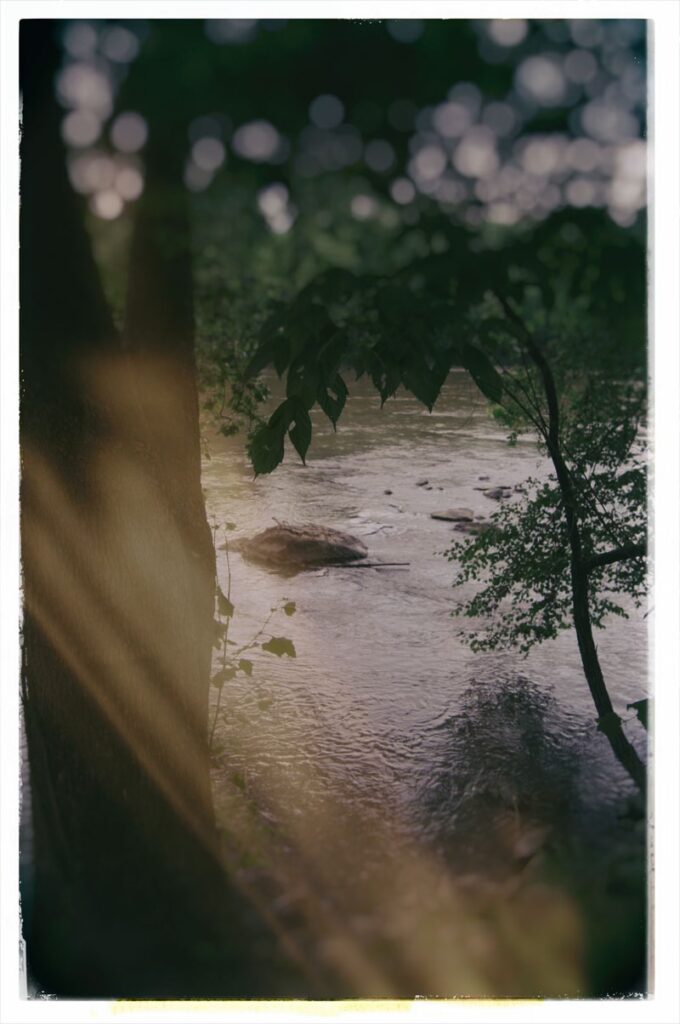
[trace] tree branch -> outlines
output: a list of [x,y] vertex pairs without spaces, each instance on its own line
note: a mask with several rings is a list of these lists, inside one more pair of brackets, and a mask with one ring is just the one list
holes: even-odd
[[631,543],[627,543],[617,548],[592,556],[586,560],[585,568],[588,573],[596,568],[628,559],[635,558],[645,557],[647,553],[647,543],[641,543],[637,544]]

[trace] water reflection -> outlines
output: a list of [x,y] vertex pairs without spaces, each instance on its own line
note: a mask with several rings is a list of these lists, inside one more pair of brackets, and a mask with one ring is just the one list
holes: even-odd
[[462,870],[510,871],[519,867],[542,847],[551,833],[575,826],[579,801],[576,785],[581,746],[561,718],[555,697],[529,679],[520,675],[477,680],[464,692],[457,711],[438,725],[431,738],[436,740],[432,754],[436,769],[424,788],[424,805],[430,818],[430,827],[443,841],[449,858]]

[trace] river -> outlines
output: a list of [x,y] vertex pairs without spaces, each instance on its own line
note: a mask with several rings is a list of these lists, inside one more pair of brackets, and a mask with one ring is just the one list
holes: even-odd
[[[530,853],[554,835],[582,837],[595,859],[608,845],[622,799],[633,789],[598,729],[572,631],[521,656],[515,652],[473,653],[461,637],[474,623],[451,615],[453,604],[470,590],[453,588],[456,567],[441,554],[455,536],[452,524],[430,518],[433,511],[461,505],[486,518],[498,507],[479,488],[517,483],[549,472],[546,462],[528,436],[511,447],[468,376],[454,371],[431,415],[410,396],[399,394],[382,408],[368,383],[355,383],[336,434],[323,415],[314,413],[314,435],[306,466],[288,449],[283,465],[272,474],[254,479],[240,438],[209,437],[203,475],[208,511],[218,527],[218,577],[235,606],[229,639],[242,646],[267,623],[247,657],[253,674],[238,673],[221,692],[215,740],[214,781],[217,807],[227,830],[236,828],[235,789],[251,800],[288,853],[322,889],[336,893],[336,904],[354,904],[352,922],[374,922],[381,899],[395,901],[393,887],[376,894],[377,877],[427,860],[428,887],[453,865],[458,878],[508,879],[524,846]],[[326,568],[286,577],[243,560],[233,542],[271,526],[276,521],[323,524],[353,533],[367,544],[371,561],[407,562],[408,566],[382,569]],[[629,619],[612,619],[598,635],[598,648],[615,709],[629,721],[627,733],[641,749],[646,737],[625,706],[647,694],[648,623],[642,609],[631,608]],[[274,655],[259,646],[273,635],[291,639],[296,657]],[[294,615],[282,608],[294,601]]]

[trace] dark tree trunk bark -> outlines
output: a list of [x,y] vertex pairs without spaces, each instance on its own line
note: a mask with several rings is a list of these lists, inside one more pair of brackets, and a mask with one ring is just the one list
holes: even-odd
[[23,102],[21,205],[21,342],[22,550],[24,579],[23,686],[31,781],[35,860],[31,919],[24,922],[30,968],[37,989],[68,997],[245,997],[261,991],[251,944],[262,929],[224,878],[212,811],[208,773],[207,714],[214,590],[214,554],[202,499],[186,214],[152,158],[146,196],[140,205],[134,234],[125,343],[117,337],[103,295],[78,202],[67,179],[52,84],[58,59],[53,22],[24,21],[21,33],[21,82]]
[[[590,611],[589,586],[589,569],[595,564],[606,564],[606,557],[588,560],[584,554],[578,519],[578,508],[571,475],[562,451],[559,402],[553,374],[549,363],[522,319],[502,295],[497,295],[506,315],[520,331],[528,354],[540,374],[547,405],[548,416],[544,436],[560,489],[570,550],[570,565],[572,592],[572,611],[578,646],[585,677],[598,714],[598,724],[607,737],[614,754],[644,795],[646,791],[647,775],[646,768],[632,744],[625,735],[620,718],[614,711],[601,668],[594,639]],[[630,546],[633,554],[638,555],[637,546]]]

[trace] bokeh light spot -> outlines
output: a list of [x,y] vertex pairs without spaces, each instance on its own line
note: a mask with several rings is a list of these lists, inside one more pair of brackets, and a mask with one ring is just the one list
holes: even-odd
[[123,112],[115,119],[110,130],[111,143],[122,153],[133,153],[139,151],[147,141],[148,131],[146,120],[139,114],[135,112]]
[[109,189],[113,183],[115,174],[115,163],[110,157],[98,151],[91,151],[71,159],[68,164],[68,173],[73,188],[81,194],[88,194]]
[[204,169],[200,167],[190,159],[185,166],[184,177],[184,183],[189,190],[197,193],[205,190],[211,183],[213,179],[213,172]]
[[458,171],[467,177],[482,178],[495,174],[498,169],[499,161],[495,145],[495,137],[492,131],[486,126],[477,126],[468,132],[456,149],[453,155],[453,164]]
[[68,23],[62,35],[63,46],[71,57],[77,59],[86,59],[92,56],[95,52],[98,40],[97,31],[91,23],[80,21]]
[[358,194],[352,198],[350,206],[352,215],[356,220],[366,220],[374,217],[377,213],[379,208],[377,202],[373,197],[363,194]]
[[67,145],[77,148],[90,146],[97,140],[101,132],[102,122],[95,112],[81,109],[72,111],[63,119],[61,126],[62,136]]
[[501,102],[494,102],[487,105],[484,109],[482,118],[483,123],[489,126],[494,133],[499,136],[504,136],[510,134],[517,124],[517,117],[510,104]]
[[273,217],[285,210],[288,203],[289,195],[287,187],[281,183],[274,183],[258,191],[257,202],[260,210],[266,217]]
[[450,89],[447,98],[453,102],[464,106],[468,110],[472,120],[476,119],[479,115],[482,104],[482,95],[480,90],[473,82],[459,82]]
[[593,138],[603,142],[613,142],[631,139],[638,135],[639,129],[639,122],[635,116],[619,104],[600,100],[592,100],[583,107],[581,113],[581,122],[585,131]]
[[236,153],[243,158],[255,162],[271,162],[280,154],[282,140],[278,131],[270,122],[263,120],[256,120],[245,124],[239,127],[234,134],[232,141],[232,145]]
[[565,140],[560,137],[541,137],[530,139],[523,148],[521,159],[522,166],[531,174],[539,176],[547,176],[558,170],[562,164],[565,145]]
[[647,171],[647,148],[644,140],[637,140],[626,144],[618,149],[615,155],[615,169],[618,176],[645,180]]
[[573,206],[578,207],[585,207],[593,204],[597,195],[597,190],[596,185],[593,179],[586,177],[578,177],[571,180],[567,185],[565,189],[565,196],[568,203]]
[[398,205],[405,205],[411,203],[415,197],[416,191],[412,182],[405,178],[399,178],[391,183],[390,192],[392,198]]
[[115,174],[114,185],[115,189],[122,199],[129,201],[136,200],[142,194],[144,184],[142,175],[138,169],[133,167],[123,167]]
[[90,204],[92,211],[99,217],[106,220],[114,220],[122,213],[124,206],[123,201],[118,193],[113,190],[107,190],[105,191],[96,193],[92,198]]
[[602,157],[600,145],[588,138],[581,137],[570,142],[567,148],[566,157],[568,164],[576,170],[583,172],[594,171],[601,163]]
[[102,52],[109,60],[119,63],[129,63],[135,59],[139,51],[139,42],[135,34],[122,26],[112,26],[104,31],[102,35],[101,48]]
[[490,204],[487,211],[487,218],[490,223],[509,226],[517,223],[521,216],[521,211],[513,204],[506,202],[496,202]]
[[323,94],[314,99],[310,105],[309,110],[310,119],[314,125],[321,129],[329,130],[337,127],[341,124],[344,116],[345,110],[343,103],[335,96],[328,94]]
[[498,45],[504,47],[512,47],[517,45],[523,41],[526,37],[528,32],[528,25],[526,20],[522,19],[493,19],[488,23],[487,30],[489,36],[492,41]]
[[197,140],[194,144],[192,148],[191,154],[193,162],[200,168],[206,171],[214,172],[221,166],[225,159],[226,153],[224,144],[217,138],[211,136],[207,136]]
[[472,123],[473,117],[470,108],[464,104],[450,101],[437,106],[433,112],[432,119],[433,124],[438,133],[447,139],[461,136]]
[[112,109],[112,89],[108,78],[102,71],[82,61],[69,64],[60,71],[57,77],[57,94],[60,101],[64,106],[75,108],[84,108],[99,114],[103,118],[108,117]]
[[257,33],[258,24],[256,19],[210,19],[205,22],[205,34],[210,41],[219,45],[230,44],[243,44],[252,40]]
[[596,59],[592,53],[588,50],[582,49],[577,49],[570,52],[566,57],[564,63],[564,70],[567,77],[570,81],[579,84],[584,84],[594,79],[598,71],[598,64]]
[[430,182],[441,176],[447,165],[447,156],[444,150],[438,145],[428,145],[417,151],[410,162],[409,169],[412,176],[419,182]]
[[569,22],[569,29],[572,40],[578,46],[588,48],[593,48],[597,46],[601,43],[603,30],[601,22],[595,19],[571,19]]
[[521,96],[543,106],[559,106],[565,98],[566,92],[566,84],[565,77],[558,59],[552,55],[545,54],[527,57],[518,67],[515,77],[516,88]]

